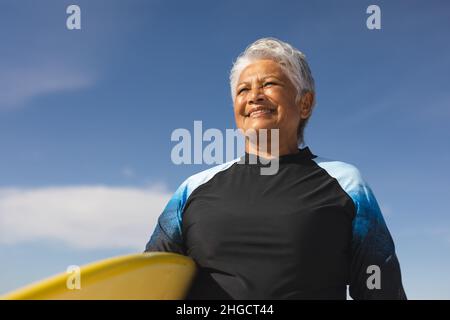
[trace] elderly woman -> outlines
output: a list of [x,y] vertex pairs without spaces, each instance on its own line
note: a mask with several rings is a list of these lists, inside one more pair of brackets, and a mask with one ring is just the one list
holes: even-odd
[[[242,159],[219,165],[190,177],[177,190],[159,218],[158,223],[146,247],[146,251],[164,251],[178,253],[191,257],[199,267],[199,273],[187,298],[220,299],[345,299],[347,284],[353,299],[405,299],[400,270],[393,242],[373,193],[355,166],[342,162],[323,159],[313,154],[308,147],[298,149],[303,142],[303,132],[314,105],[314,81],[304,55],[289,44],[273,38],[264,38],[253,43],[237,59],[232,69],[230,78],[236,125],[245,132],[249,130],[279,130],[279,149],[261,148],[258,141],[247,141],[245,154]],[[279,168],[275,175],[262,175],[260,169],[276,156]]]

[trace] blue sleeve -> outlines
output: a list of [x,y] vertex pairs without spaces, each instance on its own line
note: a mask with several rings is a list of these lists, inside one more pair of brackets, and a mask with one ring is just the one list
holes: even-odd
[[145,252],[157,251],[170,252],[184,254],[182,234],[182,220],[181,216],[183,208],[187,198],[187,192],[186,183],[183,183],[174,194],[159,217],[155,228],[145,249]]
[[350,272],[350,296],[354,299],[407,299],[402,284],[400,266],[395,251],[394,243],[386,224],[376,199],[370,187],[365,183],[357,172],[356,183],[355,187],[349,190],[349,194],[353,200],[355,207],[355,216],[352,225],[351,259]]
[[394,243],[383,217],[375,196],[369,186],[364,180],[356,167],[347,163],[318,157],[313,160],[331,175],[352,200],[354,205],[354,217],[352,221],[352,233],[349,276],[350,296],[354,299],[407,299],[402,284],[400,266],[395,251]]

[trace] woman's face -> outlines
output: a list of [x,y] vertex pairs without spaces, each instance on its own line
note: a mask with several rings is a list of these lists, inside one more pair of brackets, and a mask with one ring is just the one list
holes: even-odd
[[297,130],[302,117],[300,103],[295,104],[295,99],[297,94],[297,90],[282,70],[279,64],[272,60],[265,59],[256,61],[245,68],[240,75],[236,89],[236,95],[234,105],[234,111],[237,127],[245,131],[251,129],[258,131],[260,129],[279,129],[279,140],[280,148],[287,144],[293,144],[297,145]]

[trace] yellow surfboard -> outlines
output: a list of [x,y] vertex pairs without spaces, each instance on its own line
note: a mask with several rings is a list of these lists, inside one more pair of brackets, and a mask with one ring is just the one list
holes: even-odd
[[2,299],[53,300],[84,300],[99,299],[103,300],[130,299],[156,299],[160,300],[167,299],[173,300],[185,297],[194,278],[196,270],[195,263],[191,258],[177,254],[157,252],[135,254],[111,258],[76,268],[71,272],[58,275],[10,293],[0,298]]

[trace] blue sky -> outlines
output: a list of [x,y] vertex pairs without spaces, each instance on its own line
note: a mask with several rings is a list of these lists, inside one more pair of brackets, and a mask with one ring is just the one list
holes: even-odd
[[[0,294],[63,270],[69,265],[82,264],[114,255],[141,251],[152,230],[154,221],[170,195],[186,177],[207,167],[203,165],[174,165],[170,159],[172,131],[178,128],[192,129],[194,120],[202,120],[204,128],[234,128],[228,76],[233,60],[249,44],[260,37],[273,36],[291,43],[306,54],[316,81],[317,104],[306,131],[306,143],[315,154],[355,164],[374,190],[396,244],[408,297],[418,299],[450,299],[450,219],[447,201],[450,196],[450,147],[450,41],[450,4],[446,1],[102,1],[50,1],[0,0],[0,263]],[[66,7],[74,3],[81,7],[81,30],[68,31],[66,27]],[[381,30],[368,30],[366,9],[372,3],[381,7]]]

